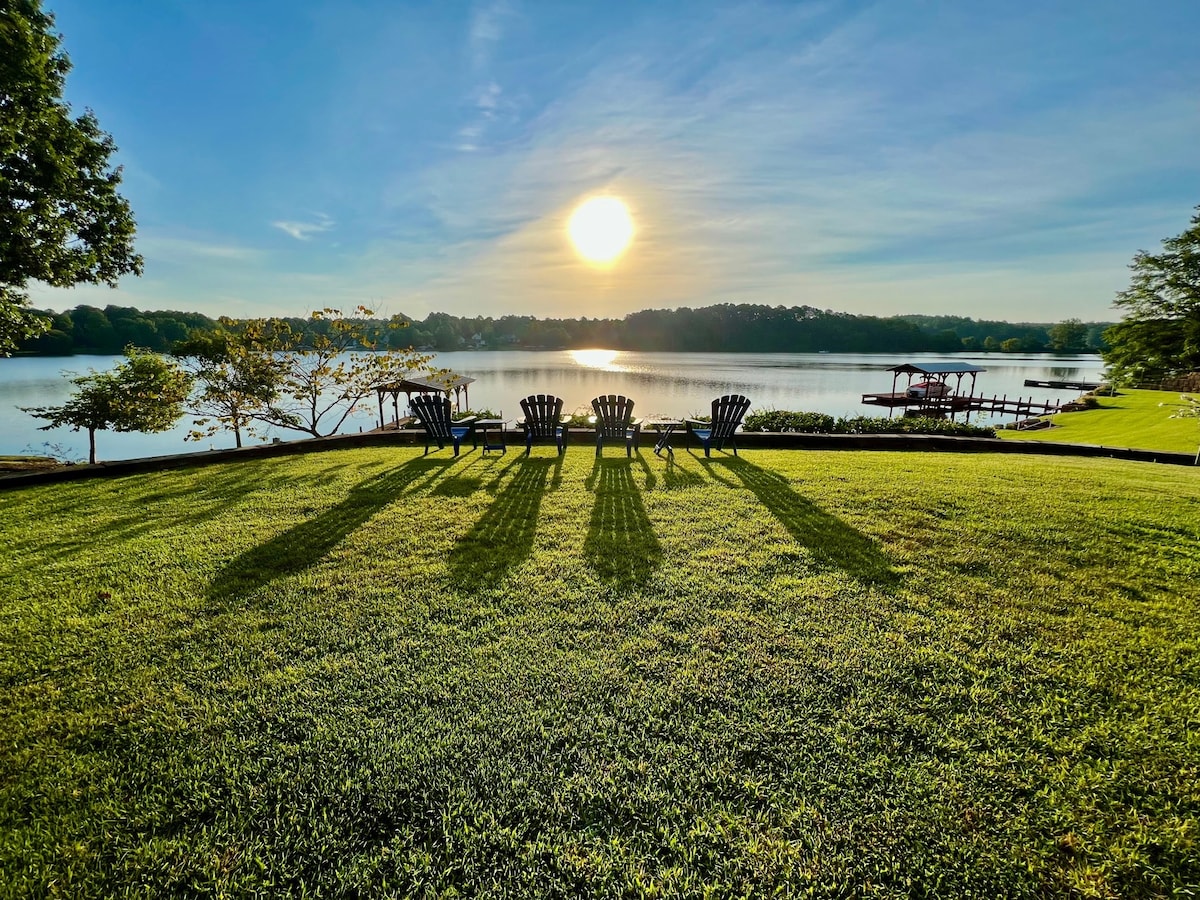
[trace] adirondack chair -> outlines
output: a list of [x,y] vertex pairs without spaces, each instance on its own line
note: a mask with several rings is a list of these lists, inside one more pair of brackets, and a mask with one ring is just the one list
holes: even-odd
[[637,448],[637,443],[640,432],[640,425],[631,418],[635,401],[620,395],[605,395],[592,399],[591,404],[596,417],[596,455],[601,457],[603,444],[606,439],[625,441],[627,456],[631,456],[632,450]]
[[722,450],[728,440],[735,457],[738,451],[733,437],[751,403],[749,399],[740,395],[726,395],[712,401],[712,411],[711,422],[687,419],[689,431],[699,439],[703,447],[706,457],[710,456],[710,449]]
[[520,405],[524,413],[525,453],[528,457],[533,443],[555,443],[559,455],[564,454],[568,427],[561,423],[563,399],[550,395],[532,395],[521,400]]
[[450,399],[444,395],[436,395],[420,394],[411,401],[411,405],[426,433],[425,454],[429,452],[430,445],[436,442],[438,449],[443,449],[447,442],[452,443],[454,456],[458,456],[462,439],[473,432],[474,416],[452,422]]

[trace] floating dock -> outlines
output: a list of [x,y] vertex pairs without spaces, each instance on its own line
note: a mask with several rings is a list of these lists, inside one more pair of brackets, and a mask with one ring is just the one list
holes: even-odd
[[1077,381],[1048,381],[1042,380],[1026,379],[1023,386],[1054,389],[1079,390],[1084,391],[1094,390],[1102,386],[1100,383]]

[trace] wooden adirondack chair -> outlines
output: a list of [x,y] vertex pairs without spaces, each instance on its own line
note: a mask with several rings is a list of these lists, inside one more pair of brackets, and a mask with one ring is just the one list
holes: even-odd
[[438,449],[443,449],[447,442],[452,443],[454,456],[459,455],[460,443],[465,436],[474,432],[473,425],[475,417],[469,417],[456,421],[452,421],[450,399],[444,395],[420,394],[411,401],[411,405],[426,433],[425,454],[429,452],[430,444],[436,442]]
[[691,419],[687,420],[689,431],[700,440],[706,457],[710,456],[710,449],[723,450],[724,444],[728,441],[735,456],[738,456],[734,436],[752,402],[742,395],[728,395],[715,399],[712,403],[711,423]]
[[524,416],[523,428],[525,433],[526,453],[528,457],[533,443],[555,443],[559,455],[564,454],[568,427],[561,423],[563,400],[551,395],[532,395],[521,400],[520,403]]
[[631,419],[635,401],[621,395],[603,395],[592,400],[591,404],[596,416],[596,455],[601,457],[604,440],[625,440],[627,456],[631,456],[632,450],[636,449],[641,426]]

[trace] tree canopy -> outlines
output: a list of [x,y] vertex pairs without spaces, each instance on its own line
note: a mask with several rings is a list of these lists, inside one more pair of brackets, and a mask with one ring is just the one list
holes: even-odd
[[[197,380],[200,388],[191,401],[191,412],[198,416],[194,438],[206,437],[221,429],[232,430],[240,447],[242,431],[253,434],[253,423],[298,431],[317,437],[336,433],[359,402],[374,394],[378,386],[398,381],[429,364],[430,356],[382,345],[378,320],[371,319],[372,311],[359,306],[349,314],[330,308],[316,311],[300,323],[278,318],[245,320],[221,319],[221,330],[213,336],[197,331],[173,350]],[[405,327],[401,321],[389,322],[388,329]]]
[[1113,305],[1126,311],[1122,320],[1104,333],[1110,347],[1104,354],[1112,378],[1121,383],[1158,381],[1171,376],[1200,370],[1200,207],[1197,207],[1188,228],[1178,236],[1164,240],[1161,253],[1138,252],[1130,265],[1133,274],[1129,288],[1119,293]]
[[[874,317],[811,308],[722,303],[711,307],[640,311],[618,319],[537,319],[530,316],[460,317],[434,311],[421,321],[402,316],[358,320],[363,337],[360,347],[399,350],[411,347],[441,351],[468,349],[547,349],[605,347],[612,349],[753,352],[945,352],[1011,349],[1016,352],[1097,350],[1104,346],[1100,336],[1112,323],[1013,323],[953,316],[916,316]],[[102,309],[83,305],[64,312],[45,312],[52,322],[51,331],[21,343],[20,352],[47,355],[79,353],[116,354],[129,344],[168,353],[192,334],[242,330],[251,321],[228,319],[229,327],[198,312],[148,311],[110,305]],[[332,331],[331,321],[289,316],[283,320],[303,347]]]
[[0,8],[0,356],[11,353],[22,338],[44,332],[50,322],[28,310],[25,288],[31,280],[62,287],[83,283],[104,283],[114,286],[121,275],[141,273],[143,260],[133,249],[135,224],[128,202],[116,191],[121,181],[121,167],[111,167],[109,159],[116,148],[110,136],[101,130],[91,110],[75,118],[62,96],[70,63],[53,28],[54,17],[42,10],[40,0],[5,0]]
[[95,463],[95,432],[99,430],[157,432],[171,428],[183,413],[183,404],[191,389],[191,378],[174,363],[156,354],[129,348],[125,362],[106,372],[94,372],[71,379],[76,389],[66,403],[55,407],[20,407],[24,411],[49,422],[41,430],[68,427],[75,431],[86,430],[89,435],[89,462]]

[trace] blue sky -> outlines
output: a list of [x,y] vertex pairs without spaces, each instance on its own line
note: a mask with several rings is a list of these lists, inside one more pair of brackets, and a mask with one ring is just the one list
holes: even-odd
[[[76,108],[91,107],[117,142],[147,270],[118,288],[34,289],[34,303],[59,309],[89,302],[245,316],[366,305],[387,314],[618,316],[639,309],[745,302],[812,306],[876,315],[912,312],[1035,321],[1115,319],[1112,296],[1127,284],[1131,255],[1183,230],[1200,198],[1200,2],[1027,2],[896,0],[881,2],[740,3],[505,0],[412,3],[378,0],[47,0],[74,64],[66,94]],[[566,218],[581,200],[600,193],[628,203],[638,231],[628,253],[607,270],[587,266],[567,243]]]

